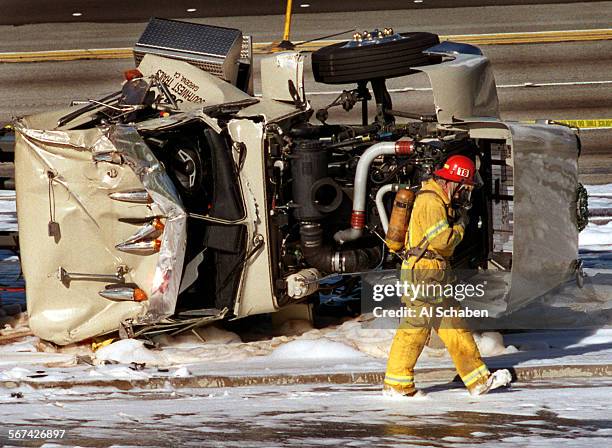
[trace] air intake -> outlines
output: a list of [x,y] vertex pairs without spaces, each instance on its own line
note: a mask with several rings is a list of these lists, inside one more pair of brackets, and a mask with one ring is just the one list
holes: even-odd
[[134,48],[134,55],[137,66],[146,54],[153,54],[187,62],[203,70],[219,77],[235,85],[236,83],[241,55],[244,46],[250,44],[243,41],[242,31],[236,29],[157,18],[152,18]]

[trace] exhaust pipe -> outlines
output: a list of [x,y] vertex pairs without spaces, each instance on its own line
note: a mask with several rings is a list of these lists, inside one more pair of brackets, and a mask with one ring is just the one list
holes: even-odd
[[414,151],[414,140],[403,139],[396,142],[382,142],[374,145],[367,149],[362,155],[357,165],[354,183],[354,191],[353,208],[351,218],[351,227],[347,229],[336,232],[334,239],[341,244],[356,240],[362,236],[366,220],[366,203],[367,183],[368,175],[371,163],[378,157],[384,155],[408,156]]
[[306,261],[309,266],[328,273],[332,272],[336,273],[355,272],[362,270],[370,269],[376,266],[380,262],[381,252],[379,247],[336,251],[330,245],[323,245],[323,230],[320,224],[316,223],[301,224],[300,230],[300,234],[302,246],[302,252]]

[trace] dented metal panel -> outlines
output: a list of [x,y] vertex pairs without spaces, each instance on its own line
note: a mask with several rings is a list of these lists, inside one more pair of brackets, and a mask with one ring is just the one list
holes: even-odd
[[506,162],[512,165],[513,181],[513,201],[512,244],[509,248],[512,252],[511,274],[506,290],[507,313],[513,311],[570,279],[575,274],[575,263],[578,257],[578,230],[576,220],[576,188],[578,184],[578,142],[575,133],[567,127],[552,125],[535,125],[497,121],[475,121],[455,126],[468,129],[471,137],[476,138],[486,137],[506,141],[511,151]]
[[[414,70],[421,71],[427,74],[432,87],[438,123],[450,123],[475,117],[492,117],[499,118],[499,106],[494,75],[490,62],[477,48],[464,44],[457,44],[450,42],[446,42],[427,50],[428,54],[443,55],[451,59],[438,64],[413,68]],[[479,52],[465,53],[467,46],[477,50]]]
[[560,126],[506,123],[512,134],[513,171],[514,179],[514,203],[512,285],[509,300],[509,308],[513,310],[564,282],[574,275],[575,261],[578,256],[578,230],[576,220],[576,189],[578,182],[578,148],[576,136],[571,129]]
[[267,202],[265,186],[261,181],[265,173],[264,125],[247,119],[229,121],[228,131],[233,141],[243,143],[250,149],[247,153],[243,169],[240,174],[240,180],[247,210],[247,218],[246,222],[249,238],[247,249],[247,253],[252,255],[246,263],[234,310],[234,314],[238,317],[262,313],[275,312],[278,308],[272,287],[271,258],[269,244]]
[[180,110],[192,110],[198,107],[251,100],[251,96],[232,85],[188,63],[150,54],[146,54],[137,68],[147,78],[155,76],[169,88],[171,94],[175,96]]
[[[122,321],[146,322],[156,320],[173,313],[179,284],[185,243],[185,213],[170,180],[134,129],[122,126],[81,131],[42,131],[30,127],[37,117],[16,122],[16,182],[22,265],[27,285],[27,298],[31,329],[42,338],[62,345],[115,330]],[[157,216],[164,217],[165,228],[160,238],[160,252],[142,256],[121,252],[115,246],[133,235],[137,228],[133,223],[120,222],[120,218],[146,219]],[[112,301],[98,294],[111,284],[135,285],[146,293],[148,301]],[[146,190],[153,200],[150,204],[131,203],[110,199],[110,192]],[[122,163],[94,162],[94,156],[109,153],[119,154]]]

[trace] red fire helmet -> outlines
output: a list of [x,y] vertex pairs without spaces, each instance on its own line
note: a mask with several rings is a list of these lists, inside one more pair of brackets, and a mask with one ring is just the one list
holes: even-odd
[[435,175],[443,179],[469,185],[474,185],[474,181],[475,171],[476,171],[474,162],[468,157],[463,155],[454,155],[449,157],[442,167],[434,172]]

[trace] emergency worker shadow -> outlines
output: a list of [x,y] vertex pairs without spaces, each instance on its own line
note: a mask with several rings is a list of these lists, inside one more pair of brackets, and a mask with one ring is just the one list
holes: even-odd
[[[448,391],[449,390],[464,390],[467,396],[469,393],[458,374],[449,382],[441,384],[437,384],[426,387],[420,387],[420,390],[428,394],[432,393]],[[510,393],[519,392],[515,388],[513,391],[512,387],[501,387],[488,393]],[[508,368],[512,376],[512,382],[516,381],[517,377],[516,372],[514,368]],[[489,369],[493,372],[499,369]]]
[[[567,357],[589,356],[588,363],[603,362],[597,353],[612,350],[612,273],[598,273],[586,279],[582,289],[571,284],[562,286],[532,303],[501,319],[480,322],[481,328],[476,324],[472,329],[478,331],[502,331],[504,338],[504,346],[515,346],[519,351],[487,357],[487,364],[494,367],[517,366],[530,360],[548,361],[552,364],[559,364],[559,359]],[[609,269],[611,264],[607,261],[600,266],[596,265],[592,267]]]
[[[498,368],[506,368],[510,370],[514,377],[516,377],[516,372],[515,367],[523,367],[526,362],[534,360],[541,361],[553,361],[567,357],[572,357],[584,355],[593,355],[598,352],[612,350],[612,343],[605,343],[571,347],[572,344],[568,342],[564,346],[550,348],[543,350],[527,350],[514,353],[487,357],[483,357],[489,367]],[[580,338],[576,338],[575,343],[578,343],[587,336]],[[561,365],[558,361],[549,363],[555,365]],[[590,335],[596,334],[593,330]],[[564,362],[563,365],[569,365]]]

